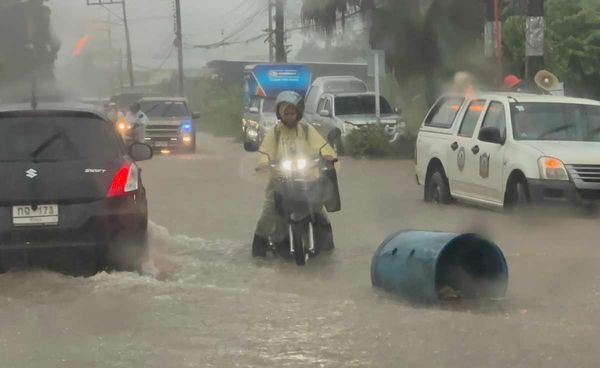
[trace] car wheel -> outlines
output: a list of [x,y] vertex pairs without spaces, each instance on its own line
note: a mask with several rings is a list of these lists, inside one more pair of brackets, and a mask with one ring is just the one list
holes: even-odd
[[425,201],[429,203],[442,204],[449,204],[451,201],[451,196],[447,179],[443,173],[436,169],[430,176],[427,182],[425,189]]
[[189,147],[187,152],[191,154],[195,154],[196,152],[196,139],[194,138],[190,147]]
[[530,195],[528,186],[526,180],[521,178],[513,181],[509,186],[507,195],[506,208],[513,209],[526,206],[530,203]]
[[148,254],[148,237],[146,231],[138,231],[137,233],[131,234],[119,234],[115,240],[104,247],[100,248],[97,254],[97,270],[116,271],[141,272],[142,263],[147,260]]

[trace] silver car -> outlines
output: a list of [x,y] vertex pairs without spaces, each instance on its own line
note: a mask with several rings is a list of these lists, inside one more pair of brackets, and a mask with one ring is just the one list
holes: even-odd
[[251,143],[256,145],[260,145],[267,131],[275,126],[278,120],[276,116],[275,107],[275,103],[276,99],[273,97],[253,97],[251,104],[244,113],[242,125],[243,143]]
[[149,120],[149,124],[146,128],[145,141],[156,150],[165,151],[177,150],[192,153],[196,152],[196,129],[194,120],[199,118],[199,114],[190,112],[188,101],[184,98],[174,97],[147,97],[140,100],[141,109],[147,116]]
[[342,132],[342,137],[338,143],[338,148],[341,148],[344,137],[354,130],[372,124],[383,124],[386,134],[389,138],[390,143],[395,144],[399,142],[402,137],[406,135],[406,125],[400,114],[398,109],[392,109],[388,101],[382,95],[380,98],[380,111],[381,109],[380,121],[376,118],[375,94],[371,92],[364,92],[360,93],[327,93],[322,95],[319,101],[318,108],[319,116],[311,119],[310,123],[319,131],[322,136],[326,137],[331,130],[338,127]]

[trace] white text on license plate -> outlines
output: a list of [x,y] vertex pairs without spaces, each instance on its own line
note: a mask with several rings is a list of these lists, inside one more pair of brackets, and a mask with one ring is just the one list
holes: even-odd
[[168,142],[167,142],[158,141],[154,143],[156,147],[168,147]]
[[31,206],[13,206],[13,224],[16,226],[42,226],[57,225],[59,221],[59,209],[58,205],[38,205],[35,209]]

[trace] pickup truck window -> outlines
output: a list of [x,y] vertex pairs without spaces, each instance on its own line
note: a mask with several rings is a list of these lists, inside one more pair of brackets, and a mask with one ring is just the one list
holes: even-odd
[[503,141],[506,137],[506,115],[504,106],[502,103],[493,101],[490,105],[486,113],[484,120],[482,124],[482,128],[491,127],[495,127],[499,129],[502,135]]
[[324,111],[326,99],[325,98],[321,98],[321,100],[320,100],[318,105],[317,112],[320,113],[323,109]]
[[263,113],[275,113],[276,105],[275,107],[276,99],[274,98],[265,98],[263,104]]
[[[351,96],[335,97],[336,116],[351,115],[376,114],[376,103],[375,96],[367,95]],[[382,95],[380,98],[380,112],[383,114],[392,114],[393,111],[388,102]]]
[[521,140],[560,141],[589,142],[600,142],[600,106],[560,103],[511,103],[511,109],[514,139]]
[[450,128],[453,124],[457,114],[464,101],[464,98],[446,98],[439,101],[434,107],[428,116],[425,122],[425,126],[437,127],[444,128]]
[[325,99],[325,104],[324,109],[330,112],[332,111],[331,107],[331,103],[329,99]]
[[483,111],[485,104],[485,100],[475,100],[470,103],[467,111],[463,119],[460,130],[458,135],[464,137],[471,138],[474,132],[478,121]]

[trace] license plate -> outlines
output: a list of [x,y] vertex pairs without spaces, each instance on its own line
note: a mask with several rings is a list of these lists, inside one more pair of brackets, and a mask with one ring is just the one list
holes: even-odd
[[158,142],[154,142],[155,147],[168,147],[168,142],[156,141]]
[[59,221],[59,209],[58,205],[38,205],[35,209],[31,206],[13,206],[13,224],[16,226],[48,226],[57,225]]

